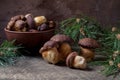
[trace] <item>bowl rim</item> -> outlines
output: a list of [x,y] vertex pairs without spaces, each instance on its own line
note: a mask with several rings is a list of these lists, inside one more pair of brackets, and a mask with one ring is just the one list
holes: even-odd
[[5,28],[4,27],[4,31],[12,33],[27,33],[25,34],[32,33],[34,34],[39,33],[44,33],[49,32],[55,30],[55,29],[46,30],[44,31],[32,32],[24,32],[12,31],[8,30]]

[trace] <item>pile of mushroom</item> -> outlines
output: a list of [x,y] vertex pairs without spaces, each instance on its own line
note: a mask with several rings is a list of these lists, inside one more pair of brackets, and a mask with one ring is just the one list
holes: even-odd
[[35,32],[47,30],[55,28],[56,25],[54,21],[48,21],[45,16],[39,16],[33,17],[33,15],[31,14],[28,14],[24,15],[19,15],[12,17],[8,23],[7,27],[5,28],[8,30],[13,31],[26,32],[26,31],[31,32]]
[[90,60],[94,59],[95,56],[94,49],[99,47],[100,46],[96,40],[92,38],[84,38],[80,40],[79,40],[78,44],[79,44],[81,51],[80,53],[82,57],[83,56],[87,61],[87,62],[92,61]]
[[65,62],[65,61],[67,57],[72,51],[71,45],[70,44],[73,40],[69,37],[65,35],[61,34],[56,34],[58,35],[54,35],[53,38],[52,36],[50,40],[46,42],[40,50],[39,52],[42,54],[43,59],[50,63],[55,64],[59,63],[60,62]]
[[72,50],[71,44],[73,41],[71,38],[63,34],[57,34],[52,37],[51,38],[51,39],[44,44],[43,47],[40,48],[39,53],[42,55],[43,59],[49,63],[56,64],[60,62],[65,62],[68,67],[73,68],[85,69],[87,68],[87,64],[86,60],[83,56],[79,56],[78,53]]

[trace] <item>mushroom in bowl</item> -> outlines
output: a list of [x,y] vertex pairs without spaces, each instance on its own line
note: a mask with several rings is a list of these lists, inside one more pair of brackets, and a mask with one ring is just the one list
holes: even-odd
[[[55,28],[51,28],[51,25],[50,25],[46,23],[50,23],[49,22],[45,16],[44,15],[44,19],[46,20],[42,21],[43,19],[36,21],[35,17],[31,14],[27,14],[25,15],[21,15],[13,16],[10,20],[7,25],[8,26],[4,28],[5,34],[6,34],[6,38],[10,41],[12,40],[16,40],[15,44],[16,43],[17,44],[21,44],[25,47],[29,48],[33,48],[37,46],[41,46],[47,41],[54,35],[55,29],[56,26],[53,27]],[[40,29],[43,24],[45,24],[49,27],[47,27],[43,30],[44,29]],[[37,22],[42,23],[36,26],[37,23],[39,23]],[[40,21],[42,22],[39,22]]]

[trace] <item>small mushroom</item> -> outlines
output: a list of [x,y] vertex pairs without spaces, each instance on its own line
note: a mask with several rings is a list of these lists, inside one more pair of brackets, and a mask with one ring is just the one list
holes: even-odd
[[98,48],[100,46],[97,41],[91,38],[84,38],[80,40],[79,40],[78,44],[79,44],[81,51],[81,56],[83,56],[88,62],[92,60],[93,59],[94,59],[95,54],[93,49],[96,48]]
[[60,55],[57,49],[59,46],[56,42],[52,41],[47,41],[39,51],[39,53],[41,53],[44,60],[48,62],[48,63],[57,64],[60,60]]
[[71,68],[84,69],[88,68],[87,67],[87,64],[85,58],[81,56],[79,56],[77,52],[71,52],[68,56],[66,60],[66,65]]
[[29,29],[36,29],[35,24],[35,22],[32,14],[26,14],[25,17],[26,17],[26,21],[29,27]]
[[48,29],[48,25],[44,23],[39,26],[37,28],[38,31],[43,31]]
[[61,60],[64,61],[65,61],[67,57],[72,51],[72,49],[70,43],[72,43],[73,40],[69,37],[63,34],[57,34],[53,36],[50,40],[55,41],[59,43],[59,47],[58,50],[61,56]]
[[34,18],[34,19],[36,26],[39,26],[47,21],[46,17],[44,16],[38,16]]
[[23,32],[27,31],[27,23],[26,22],[21,20],[17,20],[15,23],[14,27],[14,31],[19,31]]

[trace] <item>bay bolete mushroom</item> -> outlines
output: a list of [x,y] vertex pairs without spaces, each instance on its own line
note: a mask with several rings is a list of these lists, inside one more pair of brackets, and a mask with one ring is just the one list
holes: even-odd
[[17,15],[13,17],[12,16],[11,21],[23,20],[24,22],[26,19],[24,15]]
[[15,23],[14,28],[15,31],[19,31],[23,32],[27,31],[27,23],[26,22],[21,20],[17,20]]
[[92,60],[93,59],[94,59],[95,54],[93,49],[98,48],[100,46],[96,40],[91,38],[84,38],[80,40],[79,40],[78,44],[79,44],[81,51],[81,55],[82,57],[83,55],[84,59],[85,57],[88,62]]
[[28,24],[30,30],[31,29],[36,29],[35,24],[34,18],[32,14],[26,14],[25,16],[27,24]]
[[54,41],[59,43],[59,47],[58,50],[61,56],[61,60],[64,61],[65,61],[67,57],[72,51],[72,49],[70,43],[74,42],[73,41],[69,36],[62,34],[57,34],[53,36],[53,38],[52,36],[50,40]]
[[68,56],[66,60],[66,65],[71,68],[84,69],[88,68],[87,67],[87,64],[85,58],[81,56],[79,56],[77,52],[71,52]]
[[13,17],[12,17],[8,23],[8,24],[6,28],[7,29],[11,31],[16,31],[15,28],[15,24],[17,20],[22,20],[23,21],[27,19],[23,16],[25,15],[17,15]]
[[48,29],[48,25],[45,23],[44,23],[39,26],[37,28],[38,31],[43,31]]
[[50,63],[55,64],[57,64],[60,60],[60,55],[57,49],[59,46],[57,43],[58,42],[51,41],[47,41],[39,51],[39,53],[41,53],[44,60],[45,60]]
[[15,21],[12,21],[12,20],[8,22],[6,29],[10,30],[11,31],[15,30],[14,29],[14,27]]
[[34,19],[36,26],[39,26],[47,21],[46,17],[44,16],[36,16]]

